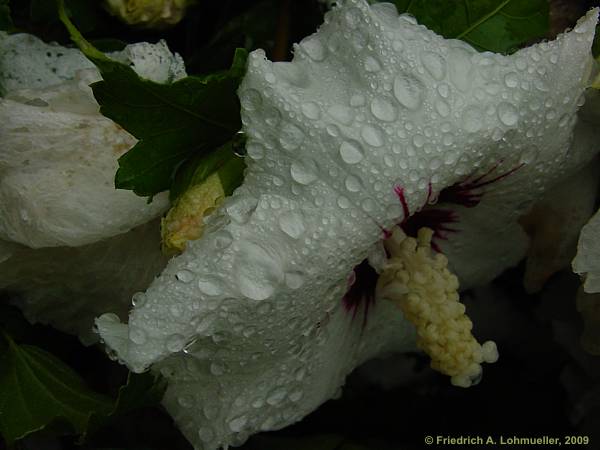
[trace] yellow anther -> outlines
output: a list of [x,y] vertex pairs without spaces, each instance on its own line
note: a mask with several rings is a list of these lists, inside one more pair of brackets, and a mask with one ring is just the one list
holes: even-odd
[[415,325],[417,332],[417,345],[430,356],[432,368],[450,376],[452,384],[463,387],[467,387],[477,380],[481,373],[481,362],[491,363],[497,361],[498,355],[495,343],[490,341],[480,345],[471,333],[472,323],[465,313],[465,307],[459,302],[458,279],[447,269],[448,259],[442,254],[432,254],[431,248],[432,230],[425,228],[419,230],[417,238],[407,237],[398,226],[385,244],[390,256],[377,284],[377,296],[393,301],[398,305],[408,320]]

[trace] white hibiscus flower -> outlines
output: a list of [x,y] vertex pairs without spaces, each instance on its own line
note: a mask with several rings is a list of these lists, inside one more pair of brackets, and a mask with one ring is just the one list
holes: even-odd
[[[577,126],[580,137],[569,151],[572,134],[593,64],[590,51],[598,10],[591,11],[571,32],[508,56],[477,52],[463,42],[441,38],[385,3],[370,7],[362,0],[351,0],[327,14],[323,27],[297,45],[292,63],[270,63],[259,49],[250,55],[247,75],[239,90],[248,155],[248,168],[244,183],[209,220],[203,238],[189,243],[184,254],[171,260],[166,269],[137,300],[126,325],[108,314],[96,322],[104,342],[134,371],[159,370],[170,380],[164,403],[195,448],[213,449],[242,442],[253,432],[281,428],[303,417],[337,392],[349,371],[365,360],[384,353],[413,348],[414,330],[394,304],[381,298],[373,304],[373,287],[378,271],[387,274],[379,292],[398,301],[408,317],[425,303],[430,312],[456,318],[463,330],[469,327],[456,300],[456,280],[445,268],[445,257],[428,255],[428,233],[421,231],[418,241],[403,238],[395,225],[401,224],[408,233],[427,226],[434,231],[432,246],[442,251],[465,287],[489,280],[524,256],[529,240],[516,221],[548,189],[589,162],[598,148],[590,137],[596,130],[581,122]],[[436,337],[419,331],[420,344],[435,353]],[[472,360],[493,360],[493,344],[485,345]],[[396,229],[387,246],[391,257],[387,262],[381,251],[381,239]],[[428,293],[449,303],[445,311],[429,303]],[[441,320],[443,333],[456,331]]]
[[[85,343],[97,340],[91,329],[94,316],[109,311],[118,312],[125,316],[132,294],[146,286],[167,262],[160,254],[158,223],[145,225],[168,208],[167,194],[158,195],[151,204],[131,192],[114,189],[114,175],[118,166],[117,159],[136,143],[135,138],[100,113],[89,84],[100,79],[97,69],[78,50],[45,43],[30,35],[0,33],[0,83],[5,94],[0,100],[0,203],[4,206],[0,219],[0,288],[19,294],[18,303],[30,320],[50,323],[62,330],[79,334]],[[183,61],[162,42],[158,44],[134,44],[111,56],[131,64],[141,76],[163,82],[185,76]]]

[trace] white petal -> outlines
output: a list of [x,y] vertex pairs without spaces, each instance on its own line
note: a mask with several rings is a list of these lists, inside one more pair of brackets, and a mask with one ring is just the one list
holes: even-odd
[[[155,217],[166,209],[168,202],[166,194],[157,195],[151,205],[131,192],[114,189],[114,175],[118,167],[117,159],[135,144],[136,140],[116,124],[99,113],[97,104],[88,85],[99,79],[99,74],[78,51],[44,43],[29,35],[0,35],[0,79],[9,94],[0,101],[0,142],[2,146],[0,157],[0,201],[5,207],[6,214],[0,215],[0,238],[33,247],[84,245],[125,232]],[[157,45],[143,43],[131,45],[115,56],[124,61],[129,61],[137,72],[156,81],[169,81],[185,75],[181,58],[171,54],[162,41]]]
[[[328,14],[319,32],[298,44],[292,63],[270,63],[259,50],[250,55],[247,75],[240,89],[243,125],[248,137],[248,168],[244,183],[213,218],[203,238],[190,244],[182,256],[175,258],[146,292],[145,302],[134,307],[127,326],[103,315],[96,323],[104,340],[130,368],[138,372],[180,351],[191,342],[208,338],[222,343],[210,362],[220,365],[233,363],[236,371],[240,365],[251,365],[267,372],[284,363],[293,345],[302,339],[302,332],[338,308],[352,268],[366,258],[383,231],[403,218],[402,206],[393,188],[403,187],[411,215],[426,201],[429,182],[436,193],[480,167],[490,166],[503,159],[509,167],[524,159],[541,173],[570,159],[559,152],[568,147],[572,121],[558,127],[561,114],[572,117],[588,77],[590,50],[597,10],[589,15],[576,31],[509,57],[478,53],[462,42],[442,39],[407,17],[397,18],[388,8],[372,10],[364,1],[354,0]],[[206,419],[219,437],[208,439],[212,446],[235,441],[235,430],[224,431],[224,420]],[[256,431],[259,423],[239,421],[234,424],[245,434]],[[226,402],[221,418],[236,419],[232,405]],[[308,405],[275,426],[283,426],[307,411]],[[528,151],[535,146],[543,157],[533,161]],[[338,372],[342,378],[352,367],[339,363]],[[179,421],[191,437],[195,426]],[[253,326],[258,333],[247,337],[243,330]],[[301,233],[287,233],[291,221]],[[390,334],[382,330],[381,340],[387,343]],[[506,83],[514,75],[518,84]],[[289,331],[295,321],[303,325]],[[328,397],[307,404],[314,406]],[[544,155],[553,155],[547,164]]]
[[[198,340],[182,354],[174,355],[153,367],[168,378],[169,384],[163,403],[184,434],[196,448],[211,450],[227,444],[239,445],[256,431],[279,429],[301,419],[320,405],[324,399],[333,397],[344,383],[346,375],[356,366],[365,360],[387,351],[415,351],[413,329],[395,312],[396,307],[389,302],[383,302],[375,306],[364,330],[361,316],[351,317],[340,304],[317,324],[311,323],[305,330],[299,321],[290,322],[288,328],[289,338],[287,351],[274,353],[266,359],[258,347],[250,357],[239,360],[224,360],[221,355],[223,347],[230,343],[228,335],[223,342],[206,337]],[[265,334],[265,330],[255,329],[252,333]]]
[[562,269],[568,267],[575,254],[577,242],[581,228],[587,222],[594,212],[595,199],[598,188],[598,176],[600,165],[595,161],[571,177],[565,180],[546,193],[540,202],[536,203],[528,215],[530,222],[532,241],[528,253],[524,281],[525,288],[530,292],[538,292],[552,275]]
[[578,251],[572,265],[574,272],[585,276],[584,289],[586,293],[596,293],[600,292],[600,211],[598,211],[582,229],[577,247]]
[[[10,92],[22,89],[39,89],[60,84],[73,79],[78,71],[92,68],[97,75],[96,67],[78,49],[63,47],[55,43],[47,44],[36,37],[28,34],[8,34],[0,31],[0,85],[5,92]],[[143,43],[129,44],[123,51],[111,53],[110,56],[124,63],[130,63],[139,75],[157,82],[168,82],[185,76],[185,69],[182,58],[177,54],[171,53],[163,40],[156,44]],[[96,75],[95,82],[101,77]]]
[[3,245],[0,241],[0,290],[10,292],[14,304],[21,308],[29,321],[49,324],[62,331],[77,335],[86,344],[97,342],[99,336],[92,331],[94,317],[105,312],[116,313],[126,318],[132,295],[145,288],[164,267],[167,259],[161,255],[159,243],[160,237],[158,221],[153,221],[124,234],[81,247],[61,247],[38,249],[31,249],[13,244],[10,259],[2,260]]

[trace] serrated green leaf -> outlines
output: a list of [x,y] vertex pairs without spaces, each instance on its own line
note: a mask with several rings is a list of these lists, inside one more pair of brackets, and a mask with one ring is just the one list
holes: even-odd
[[77,374],[61,361],[49,353],[32,345],[18,345],[8,336],[4,335],[7,344],[0,355],[0,433],[10,446],[17,440],[31,433],[42,429],[57,420],[64,420],[70,424],[75,432],[80,434],[86,431],[91,414],[107,415],[113,410],[113,403],[109,398],[91,391]]
[[229,140],[241,127],[239,102],[235,91],[244,72],[247,53],[243,50],[236,51],[231,69],[203,77],[190,76],[170,84],[160,84],[141,78],[127,65],[111,60],[85,40],[68,18],[62,0],[59,0],[59,15],[71,35],[72,39],[101,72],[103,80],[92,85],[95,96],[101,107],[100,111],[140,140],[133,148],[119,159],[119,167],[115,179],[116,188],[129,189],[142,196],[151,196],[170,188],[177,168],[187,159],[194,155],[205,154]]
[[408,12],[413,15],[420,23],[447,38],[455,38],[463,40],[480,50],[502,53],[509,53],[514,51],[520,46],[532,40],[541,38],[548,32],[549,14],[548,0],[458,0],[454,1],[442,0],[396,0],[395,3],[400,13]]

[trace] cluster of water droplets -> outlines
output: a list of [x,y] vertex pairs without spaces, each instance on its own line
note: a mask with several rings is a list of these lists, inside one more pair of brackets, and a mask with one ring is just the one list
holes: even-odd
[[[581,87],[572,81],[556,91],[558,65],[565,64],[564,38],[522,51],[510,57],[477,52],[462,42],[445,40],[385,5],[368,6],[364,1],[354,0],[328,14],[320,31],[297,45],[292,63],[269,63],[261,50],[250,54],[247,75],[239,90],[247,142],[248,168],[243,184],[210,219],[203,239],[188,243],[188,250],[174,260],[145,294],[140,294],[131,317],[123,359],[137,371],[161,359],[161,372],[172,381],[166,402],[189,437],[209,447],[242,441],[253,431],[272,429],[296,420],[326,398],[325,393],[311,396],[313,403],[305,403],[308,393],[320,384],[307,382],[325,359],[327,346],[336,335],[327,321],[338,312],[349,274],[381,237],[381,231],[402,219],[403,212],[393,188],[401,185],[412,213],[426,201],[430,185],[435,192],[501,160],[508,169],[524,163],[539,173],[548,167],[538,162],[542,151],[554,155],[569,143],[561,129],[572,125]],[[340,384],[357,349],[349,349],[347,354],[335,355],[346,362],[333,369]],[[346,317],[344,333],[360,337],[360,325]],[[119,351],[119,343],[106,335],[105,340]],[[204,385],[203,394],[193,392],[191,386]],[[196,418],[199,407],[205,415]]]

